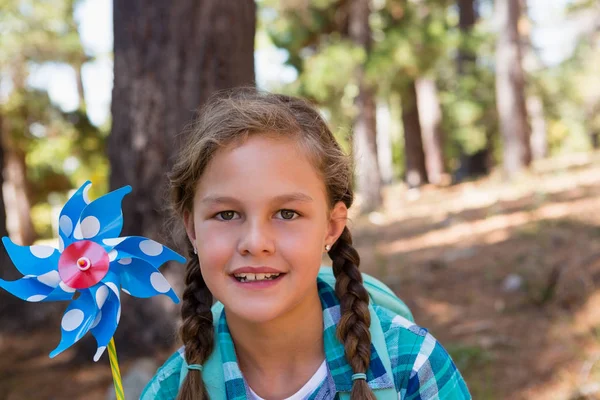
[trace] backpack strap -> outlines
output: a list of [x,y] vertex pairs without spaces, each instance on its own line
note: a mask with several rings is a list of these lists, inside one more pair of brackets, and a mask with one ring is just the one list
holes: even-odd
[[[371,320],[370,328],[369,329],[371,336],[371,340],[384,367],[388,375],[393,383],[393,373],[391,363],[383,330],[379,319],[373,307],[369,304],[369,309]],[[388,388],[386,389],[372,389],[375,395],[378,400],[398,400],[398,394],[394,388]],[[340,400],[350,400],[350,392],[339,392]]]

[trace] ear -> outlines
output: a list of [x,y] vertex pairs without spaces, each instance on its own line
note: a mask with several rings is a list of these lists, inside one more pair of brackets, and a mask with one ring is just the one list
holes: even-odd
[[325,245],[333,245],[341,235],[343,231],[346,226],[348,211],[347,206],[341,201],[334,205],[334,206],[330,213],[328,224],[327,234],[325,238]]
[[196,237],[194,223],[193,212],[186,210],[185,212],[184,210],[183,218],[186,231],[188,238],[195,248],[196,246]]

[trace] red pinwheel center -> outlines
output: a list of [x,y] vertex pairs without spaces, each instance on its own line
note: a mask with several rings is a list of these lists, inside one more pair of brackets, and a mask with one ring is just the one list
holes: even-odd
[[83,289],[91,287],[101,281],[106,275],[109,269],[110,260],[108,254],[100,244],[87,240],[82,240],[73,243],[64,250],[59,259],[58,266],[58,270],[61,280],[68,286],[75,289]]

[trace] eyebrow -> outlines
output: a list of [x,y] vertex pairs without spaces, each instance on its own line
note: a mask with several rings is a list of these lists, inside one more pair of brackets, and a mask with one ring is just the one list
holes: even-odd
[[[314,201],[312,197],[300,192],[296,192],[292,193],[284,194],[274,197],[272,200],[273,203],[282,203],[294,201],[305,202],[310,202]],[[205,204],[236,203],[240,203],[240,201],[233,197],[225,196],[209,195],[202,198],[201,203]]]

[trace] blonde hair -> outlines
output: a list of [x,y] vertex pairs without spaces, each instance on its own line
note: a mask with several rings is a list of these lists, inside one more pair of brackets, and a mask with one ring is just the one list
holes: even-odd
[[[352,176],[352,164],[349,157],[343,152],[327,125],[316,109],[304,100],[289,96],[261,92],[254,89],[244,88],[220,93],[212,97],[188,131],[186,140],[169,175],[171,207],[176,217],[181,220],[186,211],[192,212],[195,188],[206,167],[218,150],[230,145],[240,143],[249,135],[264,134],[293,138],[304,150],[325,183],[329,209],[341,201],[349,208],[353,201]],[[347,227],[329,251],[336,280],[335,291],[341,306],[341,317],[337,327],[337,336],[344,345],[346,357],[354,373],[366,373],[370,362],[371,350],[369,302],[368,294],[362,283],[362,277],[359,270],[360,258],[353,246],[350,232]],[[204,281],[197,256],[193,252],[193,246],[186,240],[189,261],[186,266],[185,283],[181,312],[182,322],[180,337],[185,347],[185,356],[187,364],[203,364],[209,357],[214,347],[214,333],[211,307],[213,298]],[[179,400],[209,399],[200,371],[191,370],[185,379],[178,395]],[[376,399],[365,380],[354,380],[351,395],[352,400]],[[186,232],[181,228],[180,236],[184,236]]]

